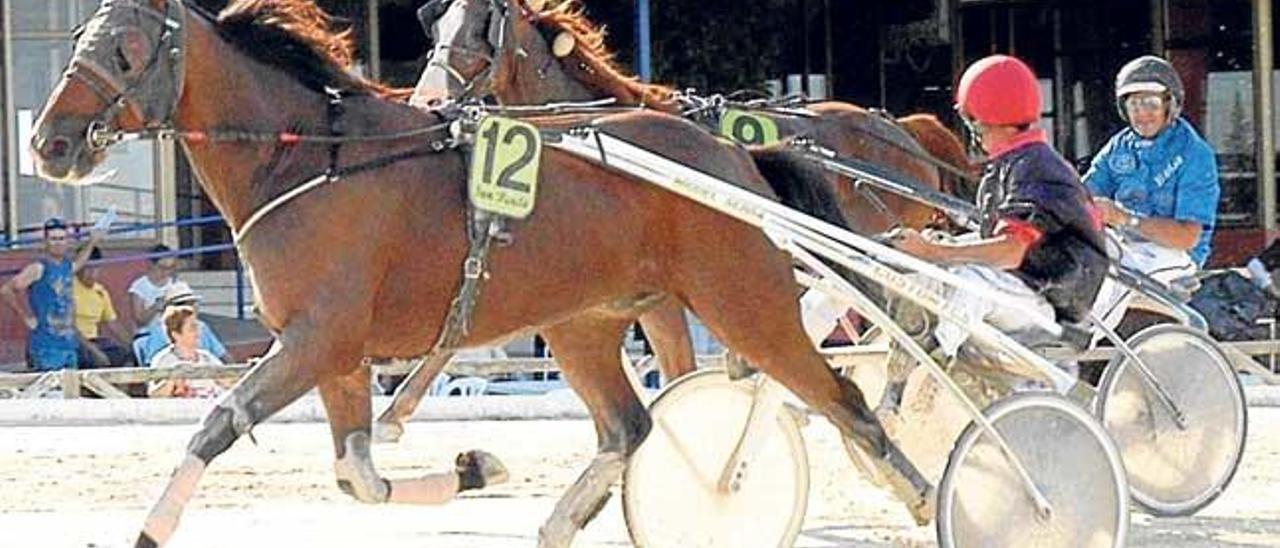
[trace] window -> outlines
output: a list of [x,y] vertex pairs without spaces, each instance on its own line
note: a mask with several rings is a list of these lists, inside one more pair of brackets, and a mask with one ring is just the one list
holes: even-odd
[[[116,208],[122,222],[154,222],[157,217],[157,178],[155,145],[149,142],[135,142],[114,147],[108,151],[107,160],[95,174],[105,179],[94,186],[78,187],[58,184],[38,178],[28,149],[32,127],[50,93],[59,80],[72,51],[71,30],[93,14],[99,3],[95,0],[12,0],[10,12],[4,15],[13,17],[13,34],[7,37],[12,53],[13,96],[6,98],[13,103],[14,118],[6,121],[8,134],[15,140],[16,156],[8,160],[16,163],[15,195],[6,197],[16,203],[18,229],[39,226],[47,217],[58,216],[73,222],[90,222],[110,208]],[[153,232],[123,234],[124,238],[147,238],[157,235]]]
[[[1206,90],[1204,136],[1217,154],[1222,192],[1219,210],[1219,219],[1221,224],[1247,224],[1253,221],[1257,210],[1257,194],[1255,152],[1255,134],[1253,124],[1253,90],[1252,73],[1247,71],[1224,71],[1208,73]],[[1280,84],[1280,72],[1272,79]]]

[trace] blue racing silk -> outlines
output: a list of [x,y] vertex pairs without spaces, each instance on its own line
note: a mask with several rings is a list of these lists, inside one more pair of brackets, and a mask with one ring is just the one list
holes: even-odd
[[1090,167],[1083,180],[1094,196],[1111,199],[1141,217],[1169,218],[1181,222],[1197,222],[1203,227],[1200,238],[1188,254],[1202,267],[1210,252],[1220,193],[1220,186],[1216,158],[1213,150],[1185,119],[1180,118],[1152,139],[1143,138],[1131,128],[1126,128],[1112,137],[1093,159]]

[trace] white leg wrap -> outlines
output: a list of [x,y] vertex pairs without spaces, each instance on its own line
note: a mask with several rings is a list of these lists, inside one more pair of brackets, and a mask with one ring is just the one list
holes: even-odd
[[400,480],[392,480],[389,502],[403,504],[426,505],[439,505],[444,504],[454,499],[458,493],[459,485],[458,474],[454,472],[448,472],[429,475],[416,479]]
[[373,438],[376,443],[397,443],[405,431],[403,423],[389,419],[386,421],[379,420],[374,422],[372,426]]
[[389,497],[389,487],[386,481],[381,478],[374,467],[370,453],[370,437],[368,432],[361,431],[350,433],[344,442],[345,450],[343,457],[335,462],[335,473],[340,487],[358,501],[368,503],[385,503]]
[[199,480],[205,470],[205,463],[195,456],[189,453],[175,471],[165,491],[153,507],[144,523],[143,531],[160,546],[166,544],[176,529],[185,506],[195,492]]

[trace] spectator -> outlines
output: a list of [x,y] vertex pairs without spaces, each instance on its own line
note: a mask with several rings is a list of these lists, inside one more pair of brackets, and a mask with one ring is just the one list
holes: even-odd
[[[98,281],[99,267],[87,263],[77,274],[73,283],[75,325],[80,344],[79,366],[87,368],[115,366],[127,366],[133,364],[130,350],[131,338],[120,324],[108,290]],[[102,259],[101,249],[94,248],[89,257],[90,262]],[[111,337],[100,336],[102,325]]]
[[[43,225],[44,247],[42,255],[22,269],[17,275],[0,286],[0,293],[6,302],[23,320],[30,332],[27,355],[30,367],[41,372],[78,367],[78,340],[74,324],[74,305],[72,287],[72,278],[88,260],[89,254],[103,235],[103,231],[93,230],[87,245],[71,259],[70,255],[71,245],[66,223],[59,218],[50,218]],[[26,291],[28,309],[22,306],[17,293]]]
[[[200,347],[200,329],[195,308],[187,305],[176,305],[167,307],[162,317],[163,332],[174,342],[161,349],[149,362],[151,367],[157,369],[190,366],[223,365],[222,360]],[[214,381],[206,380],[169,379],[151,382],[148,391],[149,397],[213,397],[219,395],[221,389]]]
[[[172,342],[168,336],[162,322],[153,322],[140,342],[135,343],[140,363],[150,363],[153,356]],[[184,281],[172,281],[165,291],[162,301],[165,307],[186,306],[198,312],[198,303],[200,299]],[[195,322],[198,327],[198,346],[223,361],[230,361],[227,350],[215,333],[206,323],[197,318]]]
[[173,257],[164,255],[172,250],[164,244],[157,244],[149,250],[152,255],[147,272],[132,283],[128,290],[131,302],[130,311],[136,328],[135,337],[144,336],[153,323],[159,325],[158,319],[164,308],[164,292],[175,279],[174,274],[177,268],[177,260]]

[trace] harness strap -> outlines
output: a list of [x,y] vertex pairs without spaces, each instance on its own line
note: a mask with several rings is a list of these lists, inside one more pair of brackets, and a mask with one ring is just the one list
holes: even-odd
[[325,91],[328,98],[326,110],[329,126],[329,135],[336,138],[328,145],[329,163],[325,173],[331,177],[337,177],[339,155],[342,142],[340,138],[346,134],[342,116],[346,110],[343,101],[342,91],[338,89],[325,87]]
[[483,280],[488,277],[487,266],[487,255],[496,234],[501,230],[502,218],[479,210],[468,204],[467,232],[469,243],[468,254],[463,263],[463,276],[457,295],[452,301],[440,334],[428,357],[443,351],[453,351],[469,332],[472,318]]
[[893,228],[897,228],[903,226],[902,218],[896,214],[885,204],[883,200],[870,189],[865,179],[854,179],[853,184],[855,190],[867,200],[880,214],[889,219]]
[[423,147],[419,147],[395,154],[348,166],[332,168],[295,187],[273,199],[253,212],[247,220],[237,229],[232,230],[233,239],[238,244],[251,229],[266,216],[300,195],[346,176],[377,169],[402,161],[438,153],[447,148],[448,144],[437,141]]
[[[922,154],[909,150],[878,135],[870,135],[872,138],[901,149],[905,152],[962,181],[975,184],[979,178],[949,163],[926,151]],[[888,111],[883,109],[868,109],[873,113],[878,114],[881,118],[906,131],[904,125]]]

